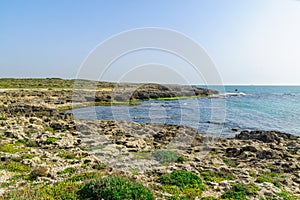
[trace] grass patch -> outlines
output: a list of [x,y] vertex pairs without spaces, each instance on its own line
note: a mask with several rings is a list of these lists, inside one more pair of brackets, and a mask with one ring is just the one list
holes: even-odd
[[48,137],[44,143],[47,144],[52,144],[56,142],[56,141],[60,139],[53,137],[49,137],[49,139]]
[[49,127],[47,127],[43,130],[46,131],[53,133],[55,132],[53,128]]
[[279,188],[281,188],[281,184],[279,182],[275,181],[272,179],[268,177],[264,176],[260,177],[259,176],[256,180],[256,182],[260,183],[267,182],[271,183],[275,186]]
[[116,177],[109,177],[105,178],[101,178],[100,180],[93,180],[84,185],[84,186],[78,193],[81,199],[104,199],[125,200],[134,199],[153,200],[154,198],[152,193],[150,189],[146,187],[141,184],[134,182],[124,178]]
[[94,164],[92,167],[93,169],[100,170],[106,169],[108,167],[104,164]]
[[39,155],[35,154],[25,154],[21,156],[23,161],[23,159],[31,159]]
[[66,182],[62,181],[52,185],[27,185],[21,189],[15,190],[13,190],[9,192],[4,195],[4,199],[29,199],[33,200],[48,199],[64,199],[73,200],[78,199],[77,191],[83,187],[83,183],[71,182]]
[[267,182],[271,183],[275,186],[279,188],[281,188],[281,184],[279,182],[274,179],[277,178],[285,178],[285,176],[280,174],[274,173],[267,173],[261,176],[256,179],[256,182],[260,183]]
[[62,172],[61,170],[60,174],[74,174],[77,170],[76,169],[72,167],[67,167],[69,168],[65,168]]
[[277,193],[277,196],[283,198],[285,200],[297,200],[298,199],[297,196],[291,195],[285,190],[284,189],[281,193]]
[[[70,200],[81,199],[77,192],[84,187],[84,182],[88,182],[92,179],[97,179],[101,177],[100,173],[88,172],[84,172],[86,173],[79,174],[72,177],[63,181],[52,184],[44,183],[36,185],[28,182],[26,185],[19,187],[4,194],[3,199],[16,199],[20,200],[24,199],[25,200],[29,199],[32,200],[49,199],[53,200],[54,199],[62,200],[63,199]],[[17,179],[16,181],[14,177],[10,182],[6,184],[7,186],[16,184]]]
[[0,169],[6,170],[12,172],[28,173],[30,170],[30,166],[22,164],[19,162],[13,161],[10,161],[6,162],[1,162],[0,165]]
[[221,199],[227,199],[244,200],[249,199],[248,196],[256,196],[259,189],[256,185],[252,184],[243,185],[241,184],[236,184],[232,186],[230,190],[226,191],[225,193],[221,195]]
[[75,159],[76,158],[76,154],[71,152],[64,152],[66,153],[61,153],[57,155],[60,157],[66,159]]
[[204,180],[208,182],[216,182],[218,183],[225,180],[234,180],[234,178],[232,174],[224,172],[220,172],[210,171],[206,170],[208,171],[200,171],[200,173]]
[[58,156],[65,159],[75,159],[79,160],[86,157],[88,155],[81,155],[79,156],[72,152],[65,152],[63,153],[59,153]]
[[26,148],[22,147],[18,147],[14,144],[10,144],[4,143],[5,144],[0,144],[0,151],[3,152],[7,153],[14,154],[18,152],[26,152],[29,150]]
[[72,177],[67,179],[66,181],[76,182],[77,181],[81,181],[95,179],[101,178],[101,174],[97,172],[83,172],[85,173],[78,174]]

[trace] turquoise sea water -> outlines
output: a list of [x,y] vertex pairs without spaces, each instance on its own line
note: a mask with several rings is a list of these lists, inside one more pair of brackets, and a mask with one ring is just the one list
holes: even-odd
[[220,134],[224,137],[230,137],[237,133],[232,131],[232,127],[240,130],[253,130],[257,129],[264,130],[277,130],[293,134],[300,136],[300,86],[225,86],[225,93],[215,98],[203,98],[167,101],[160,101],[154,100],[141,102],[141,106],[100,106],[77,109],[68,112],[73,112],[76,118],[81,119],[103,119],[107,120],[112,119],[138,122],[139,123],[162,123],[183,125],[187,125],[199,129],[200,132],[206,134]]

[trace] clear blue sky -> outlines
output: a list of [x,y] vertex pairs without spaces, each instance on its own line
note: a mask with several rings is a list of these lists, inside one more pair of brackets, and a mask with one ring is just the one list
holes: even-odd
[[35,0],[0,0],[0,66],[1,70],[0,77],[51,77],[74,78],[81,64],[92,49],[104,40],[113,35],[129,29],[147,27],[159,27],[173,29],[187,35],[203,46],[216,65],[222,77],[225,84],[300,84],[300,2],[295,0],[160,0],[143,1],[139,0],[112,0],[108,1],[100,0],[45,0],[41,1]]

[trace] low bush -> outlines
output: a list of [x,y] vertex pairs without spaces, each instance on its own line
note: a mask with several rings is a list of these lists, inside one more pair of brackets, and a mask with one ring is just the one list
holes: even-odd
[[203,185],[202,186],[202,181],[200,177],[195,174],[194,173],[183,170],[176,170],[172,172],[173,173],[163,175],[159,178],[160,182],[164,185],[163,190],[171,194],[178,195],[185,195],[188,197],[196,197],[196,196],[200,197],[201,195],[203,190],[205,189]]
[[93,180],[85,184],[84,186],[78,193],[81,199],[95,199],[118,200],[141,199],[146,200],[153,200],[154,198],[152,193],[150,189],[146,187],[141,184],[134,182],[124,178],[116,177],[105,177],[107,178],[102,178],[98,180]]

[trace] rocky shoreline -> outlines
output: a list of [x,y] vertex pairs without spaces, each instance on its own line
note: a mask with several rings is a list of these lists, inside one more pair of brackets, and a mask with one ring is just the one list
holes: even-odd
[[[1,89],[0,94],[0,194],[5,199],[9,199],[7,195],[16,190],[21,190],[29,184],[44,184],[49,185],[66,180],[68,178],[89,172],[96,172],[106,176],[118,175],[127,177],[149,187],[157,199],[228,199],[300,199],[300,138],[289,134],[275,131],[242,131],[233,138],[226,139],[205,137],[192,128],[174,125],[154,124],[139,124],[131,122],[101,121],[93,121],[75,120],[71,114],[62,113],[63,108],[69,108],[74,102],[73,90],[69,88],[63,89],[53,89]],[[177,188],[171,185],[166,186],[160,177],[180,170],[191,172],[201,178],[203,185],[201,192],[196,193]],[[129,97],[123,94],[117,100],[125,101],[131,98],[140,99],[175,97],[171,90],[152,85],[141,89]],[[97,102],[111,102],[109,95],[110,90],[101,90],[80,92],[78,104],[82,101]],[[196,89],[196,95],[209,95],[210,91]],[[180,89],[182,96],[190,96],[195,90],[190,93],[185,89]],[[227,196],[232,193],[238,194],[244,191],[244,196]],[[85,98],[95,94],[93,98]]]

